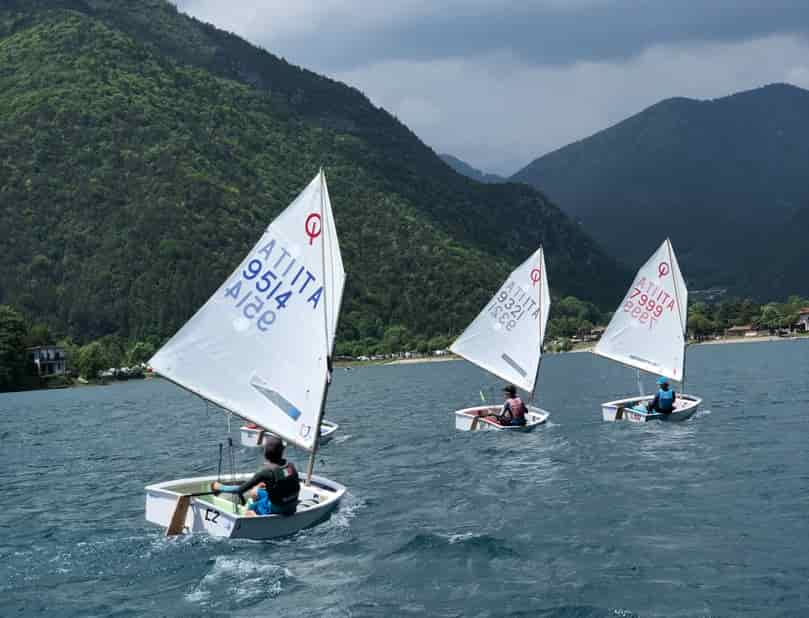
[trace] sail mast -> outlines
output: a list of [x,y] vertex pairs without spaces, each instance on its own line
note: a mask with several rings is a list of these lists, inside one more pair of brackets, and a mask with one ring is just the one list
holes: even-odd
[[319,172],[321,189],[320,204],[321,228],[321,259],[324,284],[329,286],[324,289],[326,296],[323,305],[324,328],[326,352],[326,362],[325,383],[315,430],[314,441],[307,468],[306,485],[310,485],[317,451],[320,440],[320,431],[331,380],[332,366],[332,347],[330,343],[328,312],[329,299],[333,291],[332,285],[333,277],[326,277],[326,251],[325,247],[327,237],[325,211],[324,205],[326,188],[324,175],[322,167]]
[[687,330],[687,307],[685,308],[686,314],[686,320],[683,316],[678,290],[678,283],[675,276],[674,269],[674,261],[672,255],[672,248],[670,239],[667,238],[666,242],[669,259],[669,262],[672,266],[672,276],[674,279],[674,292],[681,324],[684,336],[683,355],[683,364],[681,385],[683,390],[685,390],[686,368],[687,347],[688,343],[687,339],[688,335]]
[[542,302],[543,293],[542,282],[544,277],[546,277],[545,271],[544,252],[544,248],[540,246],[540,262],[542,273],[538,283],[539,289],[538,299],[539,307],[539,317],[538,324],[540,336],[539,346],[540,350],[540,354],[537,365],[537,369],[532,390],[529,400],[529,405],[533,402],[543,355],[543,346],[544,340]]

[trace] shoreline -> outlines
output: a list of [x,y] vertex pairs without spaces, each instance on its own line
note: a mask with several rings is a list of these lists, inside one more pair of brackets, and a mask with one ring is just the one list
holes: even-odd
[[403,365],[408,364],[429,363],[444,362],[463,359],[461,357],[453,354],[448,354],[446,355],[431,357],[422,357],[398,359],[386,361],[380,361],[381,364],[386,365]]
[[[348,368],[372,365],[389,366],[432,363],[463,360],[460,356],[449,354],[444,356],[434,357],[426,357],[406,358],[390,360],[390,359],[371,361],[348,361],[335,363],[335,367],[344,367]],[[809,336],[803,335],[784,337],[773,335],[764,336],[723,338],[689,343],[688,346],[715,345],[720,345],[742,343],[759,343],[779,341],[791,341],[804,339],[809,341]],[[545,355],[568,354],[575,353],[592,352],[596,344],[579,344],[579,346],[563,352],[546,352]]]
[[[333,367],[349,370],[356,367],[373,366],[388,366],[422,364],[437,363],[463,360],[462,357],[450,353],[442,356],[430,356],[410,358],[388,359],[361,361],[336,361]],[[782,337],[774,335],[765,335],[753,337],[734,337],[709,340],[689,343],[690,346],[760,343],[782,341],[809,340],[809,335],[795,335],[787,337]],[[17,390],[8,392],[27,392],[103,386],[130,380],[96,380],[84,381],[76,378],[72,383],[49,387]],[[594,350],[595,344],[579,344],[572,349],[562,352],[546,352],[545,355],[568,354],[590,352]],[[145,379],[152,379],[161,377],[156,375]]]

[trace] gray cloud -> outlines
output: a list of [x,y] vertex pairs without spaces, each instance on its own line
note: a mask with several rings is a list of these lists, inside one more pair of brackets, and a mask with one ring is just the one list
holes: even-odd
[[364,0],[281,0],[240,0],[239,4],[210,0],[178,0],[180,8],[240,33],[300,64],[324,71],[343,71],[366,65],[371,60],[425,60],[476,55],[508,50],[523,63],[542,65],[570,64],[580,61],[626,59],[653,45],[693,42],[730,42],[776,34],[797,34],[809,32],[809,2],[794,0],[574,0],[495,0],[487,3],[480,0],[401,0],[395,3]]
[[809,89],[809,41],[794,36],[773,36],[744,42],[654,46],[627,60],[576,63],[568,66],[538,66],[524,63],[509,53],[442,60],[380,62],[335,76],[371,94],[373,100],[398,116],[437,150],[452,153],[483,169],[509,174],[536,157],[591,134],[667,97],[713,98],[771,82],[789,82]]
[[178,0],[179,7],[199,18],[236,33],[289,60],[359,87],[373,100],[395,114],[436,150],[450,152],[487,171],[511,173],[537,156],[594,132],[668,96],[716,97],[780,80],[809,88],[809,3],[795,0],[701,0],[417,0],[400,0],[394,3],[365,0],[246,0],[228,4],[217,0]]

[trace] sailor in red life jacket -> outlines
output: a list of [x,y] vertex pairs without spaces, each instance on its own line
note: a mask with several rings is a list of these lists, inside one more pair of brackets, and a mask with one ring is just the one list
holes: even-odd
[[501,425],[516,426],[521,426],[526,424],[526,415],[527,409],[524,403],[517,393],[517,388],[513,385],[507,385],[503,390],[506,396],[506,400],[500,413],[496,418]]

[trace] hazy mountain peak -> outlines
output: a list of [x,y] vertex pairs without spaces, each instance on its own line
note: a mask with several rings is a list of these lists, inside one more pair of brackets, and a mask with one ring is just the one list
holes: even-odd
[[462,160],[450,154],[441,154],[440,157],[444,161],[457,172],[469,178],[485,183],[498,183],[507,182],[505,178],[496,174],[487,173],[473,167]]

